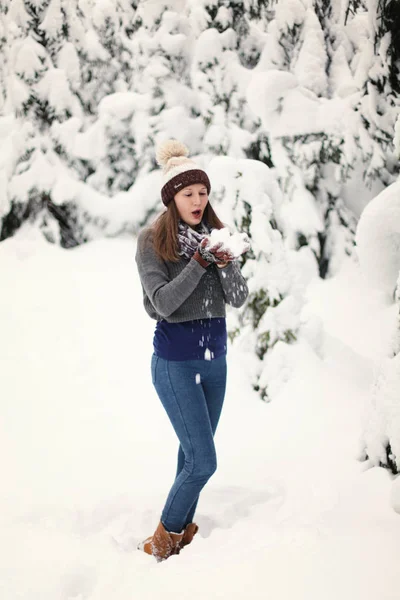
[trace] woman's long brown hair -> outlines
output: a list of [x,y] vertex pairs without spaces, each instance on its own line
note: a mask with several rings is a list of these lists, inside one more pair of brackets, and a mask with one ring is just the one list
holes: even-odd
[[[156,253],[162,260],[177,262],[180,258],[178,251],[178,240],[177,236],[178,232],[179,214],[173,199],[168,205],[167,210],[160,215],[151,227],[152,239],[153,246]],[[218,229],[222,229],[224,225],[218,217],[208,201],[203,214],[203,218],[210,227]]]

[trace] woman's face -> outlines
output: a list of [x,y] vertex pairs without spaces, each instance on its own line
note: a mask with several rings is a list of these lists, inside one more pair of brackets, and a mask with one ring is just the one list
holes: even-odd
[[201,222],[205,208],[208,202],[208,195],[206,186],[203,184],[192,184],[180,190],[174,197],[175,204],[177,208],[180,218],[190,226],[193,227],[197,225]]

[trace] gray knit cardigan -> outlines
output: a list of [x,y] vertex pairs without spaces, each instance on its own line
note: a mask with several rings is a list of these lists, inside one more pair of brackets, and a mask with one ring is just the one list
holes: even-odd
[[151,230],[145,229],[139,234],[136,255],[137,266],[142,285],[144,307],[149,316],[157,321],[162,320],[173,323],[213,317],[226,317],[225,303],[237,308],[243,305],[248,295],[248,289],[237,262],[231,262],[226,268],[220,269],[213,264],[205,268],[193,259],[181,258],[178,262],[164,261],[158,258],[153,248]]

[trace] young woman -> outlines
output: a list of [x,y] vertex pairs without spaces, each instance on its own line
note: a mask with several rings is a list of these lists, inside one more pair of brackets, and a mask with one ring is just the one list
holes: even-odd
[[210,182],[206,173],[187,157],[187,148],[175,140],[168,140],[157,151],[157,162],[163,166],[164,180],[161,195],[166,208],[153,225],[139,233],[136,260],[143,289],[144,306],[148,314],[157,321],[154,337],[154,352],[151,363],[152,381],[180,442],[176,477],[168,496],[156,532],[138,546],[161,561],[178,552],[191,542],[198,528],[193,519],[200,492],[216,469],[216,453],[213,439],[221,412],[226,388],[226,359],[227,337],[225,317],[225,304],[241,307],[248,296],[247,285],[231,252],[221,250],[221,243],[209,247],[208,236],[212,229],[225,227],[209,204]]

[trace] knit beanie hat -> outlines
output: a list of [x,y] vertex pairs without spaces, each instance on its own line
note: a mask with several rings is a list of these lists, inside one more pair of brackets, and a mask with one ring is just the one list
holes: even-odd
[[205,185],[209,195],[211,188],[210,182],[207,175],[192,159],[188,158],[189,151],[187,147],[177,140],[172,139],[164,142],[157,148],[156,157],[157,162],[163,169],[163,186],[161,192],[162,201],[167,206],[174,197],[176,193],[185,187],[192,184],[200,183]]

